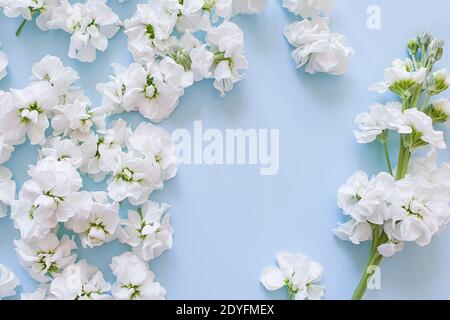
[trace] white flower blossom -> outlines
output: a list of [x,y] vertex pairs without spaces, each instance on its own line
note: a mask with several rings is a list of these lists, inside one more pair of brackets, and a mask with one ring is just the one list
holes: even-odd
[[39,81],[46,81],[50,83],[55,91],[59,96],[67,94],[71,85],[80,78],[79,77],[78,73],[73,69],[69,67],[64,67],[61,61],[58,57],[47,55],[37,63],[33,64],[32,71],[32,80]]
[[391,66],[385,69],[383,82],[376,83],[371,86],[370,90],[382,93],[386,92],[388,89],[396,93],[402,97],[407,97],[411,95],[410,90],[415,86],[424,82],[426,77],[427,72],[427,68],[420,68],[415,72],[413,62],[409,59],[402,60],[398,59],[393,61]]
[[325,288],[317,283],[321,282],[323,271],[323,267],[318,263],[311,260],[307,257],[301,254],[294,254],[286,252],[281,252],[276,256],[278,267],[270,266],[265,267],[262,272],[260,278],[261,282],[267,290],[278,290],[285,286],[287,287],[290,298],[297,300],[319,300],[323,298]]
[[59,161],[66,161],[70,163],[74,168],[78,169],[82,165],[83,161],[83,157],[80,148],[73,140],[69,139],[65,139],[58,136],[48,140],[46,144],[42,148],[40,151],[40,158],[42,159],[48,157],[56,158]]
[[432,102],[430,106],[426,109],[426,114],[430,117],[432,118],[433,123],[449,123],[450,115],[450,103],[447,99],[443,98],[439,99],[439,100]]
[[360,114],[356,117],[355,121],[359,128],[359,130],[354,132],[358,143],[369,143],[374,141],[382,135],[387,130],[397,131],[402,134],[411,134],[411,128],[405,124],[402,114],[402,104],[398,102],[390,102],[385,105],[375,103],[369,107],[370,113],[365,112]]
[[328,18],[317,17],[312,20],[307,20],[297,21],[286,27],[284,31],[284,35],[288,40],[296,49],[291,53],[298,69],[306,64],[305,71],[312,74],[320,72],[336,75],[341,75],[347,72],[348,64],[348,58],[354,54],[354,49],[344,46],[345,36],[335,33],[331,33],[328,26]]
[[15,198],[16,188],[16,184],[14,180],[12,180],[12,175],[13,177],[12,171],[5,167],[0,167],[0,218],[6,217],[7,208]]
[[113,295],[116,300],[161,300],[165,299],[166,291],[159,283],[155,282],[155,276],[153,272],[148,269],[148,265],[142,261],[135,255],[129,252],[123,254],[112,258],[111,268],[113,273],[116,277],[116,281],[111,290]]
[[221,94],[222,97],[229,91],[233,89],[235,83],[243,79],[245,75],[240,72],[247,70],[248,64],[244,54],[244,35],[241,29],[235,24],[225,20],[222,24],[208,31],[206,39],[210,47],[210,51],[214,53],[214,67],[213,76],[215,80],[214,82],[214,86]]
[[407,144],[409,148],[414,149],[421,146],[426,145],[439,149],[447,149],[446,144],[444,140],[444,136],[442,131],[436,131],[433,126],[433,122],[431,118],[424,113],[414,108],[408,109],[403,113],[403,118],[405,125],[411,128],[411,134],[408,139]]
[[108,39],[112,38],[117,32],[121,24],[120,19],[106,3],[106,0],[87,0],[86,3],[76,3],[72,5],[66,0],[62,0],[62,5],[53,10],[52,19],[47,23],[51,29],[62,29],[68,33],[72,34],[70,43],[69,56],[82,62],[92,62],[96,60],[97,50],[105,51],[108,45]]
[[55,297],[50,294],[50,285],[48,284],[41,284],[34,292],[28,293],[22,293],[21,296],[21,300],[30,300],[34,301],[49,300],[55,300]]
[[141,123],[132,134],[128,137],[128,148],[134,151],[136,155],[138,155],[144,158],[149,158],[156,163],[156,165],[160,168],[161,174],[161,179],[164,181],[171,179],[176,175],[177,169],[177,158],[175,154],[176,150],[175,145],[172,141],[170,135],[165,130],[160,127],[155,126],[149,123]]
[[0,265],[0,300],[7,297],[14,296],[16,293],[15,288],[20,285],[20,281],[17,277],[10,269],[5,266],[1,264]]
[[166,204],[159,204],[149,201],[142,208],[139,208],[137,212],[132,210],[128,210],[128,219],[122,223],[124,227],[120,235],[120,241],[129,245],[133,248],[133,252],[145,262],[158,257],[166,250],[171,249],[173,241],[173,230],[170,224],[170,214],[165,214],[170,206]]
[[302,17],[305,19],[314,18],[321,14],[326,15],[330,15],[333,7],[333,3],[332,0],[283,0],[283,7],[284,7],[294,14]]
[[108,200],[107,194],[103,192],[92,192],[93,205],[88,217],[82,217],[80,218],[76,216],[68,221],[65,226],[69,229],[80,235],[81,243],[84,248],[88,247],[92,248],[114,240],[116,237],[116,232],[120,222],[119,213],[119,207],[118,203],[109,203]]
[[55,234],[49,233],[45,238],[31,242],[26,242],[23,240],[14,240],[14,244],[19,261],[27,270],[32,278],[40,282],[47,282],[49,281],[69,265],[75,262],[77,255],[71,251],[78,248],[74,241],[65,235],[59,240]]
[[71,265],[66,268],[63,273],[55,277],[50,284],[50,293],[58,300],[108,300],[112,298],[106,293],[111,290],[111,285],[105,281],[102,273],[95,267],[88,264],[85,259],[79,262]]

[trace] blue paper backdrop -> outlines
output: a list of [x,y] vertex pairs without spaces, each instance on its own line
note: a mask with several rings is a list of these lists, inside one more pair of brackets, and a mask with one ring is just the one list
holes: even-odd
[[[348,74],[341,77],[322,75],[310,76],[296,69],[290,55],[292,48],[282,36],[283,27],[295,18],[281,7],[279,1],[270,0],[268,7],[261,16],[240,16],[233,20],[245,30],[246,50],[250,66],[247,79],[239,84],[227,97],[221,99],[208,80],[188,89],[177,111],[161,125],[168,130],[179,128],[193,129],[194,120],[202,120],[205,128],[280,128],[280,172],[277,176],[262,177],[255,166],[182,166],[176,178],[168,183],[163,192],[153,195],[152,200],[171,202],[175,232],[175,248],[149,264],[162,285],[168,289],[168,299],[210,299],[223,298],[248,299],[285,298],[285,292],[267,293],[258,282],[260,272],[265,265],[274,264],[274,257],[279,249],[305,253],[323,264],[326,270],[323,283],[327,288],[326,299],[348,299],[359,280],[368,252],[367,246],[356,246],[337,240],[330,231],[342,217],[336,206],[336,189],[358,168],[374,173],[384,169],[384,160],[380,146],[357,145],[352,133],[355,116],[373,102],[384,102],[387,98],[367,91],[367,86],[382,79],[384,68],[395,58],[404,56],[405,42],[422,30],[428,30],[438,37],[450,40],[449,22],[443,12],[450,10],[450,4],[441,0],[406,0],[354,1],[337,0],[331,19],[332,30],[347,35],[349,44],[356,49]],[[107,51],[100,54],[94,64],[84,64],[67,58],[69,35],[61,31],[42,32],[32,23],[28,24],[19,38],[13,36],[21,20],[8,18],[0,14],[0,40],[10,60],[8,77],[0,82],[0,89],[21,88],[27,85],[32,64],[47,54],[56,55],[79,72],[81,79],[79,83],[96,105],[101,101],[95,89],[96,82],[106,82],[111,72],[110,63],[117,62],[127,65],[132,60],[126,49],[126,37],[121,33],[111,40]],[[370,292],[366,297],[374,299],[448,299],[450,291],[450,230],[446,230],[424,249],[411,244],[393,259],[384,261],[382,271],[382,290]],[[37,285],[18,263],[12,243],[19,235],[9,218],[0,220],[0,261],[14,270],[23,282],[19,292],[31,292]],[[112,256],[122,253],[127,247],[116,242],[91,250],[80,250],[80,256],[101,268],[108,280],[114,280],[108,266]],[[19,146],[8,166],[12,169],[19,187],[26,179],[27,166],[36,161],[36,150],[28,145]],[[366,26],[368,6],[374,4],[381,8],[382,22],[381,30],[369,30]],[[138,1],[131,0],[123,4],[110,0],[109,4],[124,19],[131,16]],[[137,114],[127,114],[122,117],[135,125],[142,120]],[[450,66],[450,54],[446,54],[441,62],[442,66]],[[104,188],[88,183],[87,188],[94,190]],[[448,151],[443,151],[443,158],[449,160]]]

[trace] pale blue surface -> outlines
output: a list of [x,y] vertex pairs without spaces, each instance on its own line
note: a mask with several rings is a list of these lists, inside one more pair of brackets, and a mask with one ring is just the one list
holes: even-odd
[[[384,169],[384,160],[380,147],[357,145],[352,135],[354,117],[371,103],[387,99],[366,91],[371,83],[381,80],[384,68],[395,58],[403,56],[405,42],[422,30],[429,30],[436,36],[450,41],[449,19],[442,13],[450,9],[450,4],[441,0],[382,0],[336,0],[336,8],[331,18],[332,29],[347,35],[348,41],[357,51],[347,75],[340,77],[322,75],[310,76],[296,70],[290,56],[291,48],[282,35],[283,29],[294,17],[281,8],[279,1],[270,0],[270,4],[261,16],[241,16],[234,20],[242,27],[246,35],[246,51],[250,66],[247,80],[241,83],[223,100],[207,81],[188,89],[175,113],[161,125],[170,130],[181,127],[192,129],[194,120],[203,120],[206,128],[280,128],[281,139],[280,174],[272,177],[259,176],[257,167],[220,166],[181,166],[177,177],[166,185],[165,190],[151,198],[172,203],[173,223],[176,232],[174,248],[150,264],[171,299],[213,299],[220,298],[251,299],[284,298],[286,293],[267,293],[258,282],[260,271],[266,264],[273,264],[276,252],[283,249],[305,253],[323,264],[326,270],[323,283],[327,288],[326,299],[348,299],[358,281],[368,253],[367,246],[354,246],[335,239],[331,230],[342,217],[335,203],[336,189],[358,168],[374,173]],[[42,32],[31,22],[26,28],[18,39],[13,34],[21,21],[0,15],[0,40],[10,60],[8,77],[0,82],[0,89],[25,87],[30,76],[31,65],[47,54],[59,56],[64,64],[74,67],[81,76],[80,84],[95,104],[101,101],[94,84],[107,81],[112,71],[109,65],[113,62],[127,64],[132,60],[126,49],[126,37],[120,33],[111,41],[107,51],[100,54],[95,64],[84,64],[67,58],[69,35],[60,31]],[[384,261],[382,272],[382,290],[369,293],[367,297],[375,299],[447,299],[450,295],[450,230],[446,230],[427,247],[421,248],[411,245],[393,259]],[[36,285],[17,262],[12,243],[19,235],[9,218],[0,220],[0,261],[13,269],[21,279],[23,292],[33,291]],[[80,256],[101,267],[108,279],[113,280],[108,265],[112,256],[122,253],[126,247],[116,242],[93,250],[82,250]],[[19,147],[7,166],[13,170],[19,186],[25,181],[27,166],[35,162],[36,154],[34,149],[24,145]],[[373,31],[366,29],[366,8],[376,2],[382,9],[382,29]],[[122,18],[130,17],[138,1],[130,0],[122,5],[113,0],[110,4]],[[136,125],[141,119],[138,115],[128,114],[122,117]],[[450,53],[446,52],[441,64],[450,68]],[[449,160],[448,151],[443,151],[444,158]]]

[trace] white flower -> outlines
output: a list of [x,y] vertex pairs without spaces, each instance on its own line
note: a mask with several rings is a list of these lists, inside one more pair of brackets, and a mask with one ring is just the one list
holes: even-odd
[[352,218],[345,223],[338,223],[338,227],[333,230],[334,234],[341,240],[346,241],[350,241],[354,244],[359,244],[366,241],[371,240],[372,236],[372,228],[369,222],[365,221],[364,222],[360,222]]
[[308,20],[298,21],[286,27],[284,31],[285,36],[291,44],[297,48],[292,52],[292,56],[298,68],[306,65],[305,71],[312,74],[320,72],[336,75],[341,75],[347,72],[348,64],[348,58],[354,54],[354,49],[344,46],[345,36],[335,33],[330,33],[328,22],[326,18],[317,17],[312,20]]
[[112,294],[116,300],[161,300],[165,299],[166,290],[161,285],[155,281],[155,276],[153,272],[148,269],[148,265],[142,261],[135,255],[129,252],[123,254],[112,258],[111,268],[113,273],[116,277],[116,282],[112,288]]
[[[2,51],[0,51],[0,80],[4,78],[7,74],[8,58],[6,54]],[[1,46],[1,41],[0,43],[0,48]]]
[[[169,83],[176,87],[182,88],[186,88],[192,85],[194,81],[194,73],[190,70],[188,65],[183,66],[176,61],[171,57],[164,57],[160,62],[160,68],[161,72],[164,76],[168,83]],[[174,58],[177,54],[178,56],[183,55],[184,56],[182,52],[174,54]]]
[[[5,137],[0,131],[0,164],[2,164],[6,162],[10,159],[12,154],[15,149],[13,145],[12,147],[11,142],[6,141]],[[0,90],[0,104],[2,100],[1,95],[2,97],[2,92]],[[1,110],[1,106],[0,108]]]
[[76,90],[68,93],[65,97],[64,103],[59,105],[55,108],[55,114],[52,120],[52,127],[54,130],[53,134],[56,135],[62,134],[66,136],[70,135],[72,137],[77,138],[81,138],[88,135],[90,133],[90,129],[95,125],[100,129],[104,128],[104,123],[106,115],[109,111],[108,107],[103,107],[92,109],[90,100],[82,91]]
[[240,71],[247,70],[248,64],[244,54],[244,35],[241,29],[235,24],[229,21],[225,21],[217,27],[208,31],[206,39],[210,46],[210,50],[214,53],[214,68],[213,75],[215,79],[214,86],[221,94],[222,97],[233,88],[234,84],[244,78],[244,74]]
[[244,14],[260,14],[266,6],[268,2],[268,0],[234,0],[233,3],[233,15]]
[[424,82],[426,78],[427,72],[427,68],[420,68],[415,72],[413,62],[409,59],[402,60],[398,59],[393,61],[391,66],[385,69],[384,75],[385,81],[383,82],[376,83],[369,88],[370,90],[382,93],[386,92],[389,89],[395,93],[402,97],[407,97],[411,94],[410,90],[415,86]]
[[14,240],[14,245],[19,261],[27,270],[32,278],[40,282],[45,282],[49,281],[69,265],[75,262],[76,258],[76,254],[71,251],[78,248],[75,242],[66,235],[64,235],[60,241],[55,234],[49,233],[45,238],[32,242],[26,242],[23,240]]
[[80,78],[79,77],[78,73],[73,69],[69,67],[64,67],[61,61],[58,57],[47,55],[37,63],[33,64],[32,71],[33,76],[31,80],[40,81],[46,81],[50,83],[55,91],[59,96],[67,94],[71,85]]
[[155,126],[149,123],[141,123],[132,134],[128,137],[128,148],[134,151],[136,155],[138,155],[144,158],[149,158],[157,164],[161,171],[161,179],[164,181],[171,179],[176,175],[177,169],[177,157],[174,155],[176,150],[175,145],[172,141],[170,135],[165,130],[160,127]]
[[110,291],[111,285],[105,281],[102,273],[95,267],[88,264],[85,259],[79,262],[71,265],[66,268],[63,273],[55,277],[50,284],[50,292],[59,300],[108,300],[112,298],[106,293]]
[[333,4],[331,0],[283,0],[283,7],[284,7],[294,14],[300,16],[305,19],[313,18],[321,14],[330,15],[333,7]]
[[125,32],[128,38],[128,49],[132,54],[135,61],[139,63],[148,63],[154,60],[155,55],[164,55],[167,51],[172,41],[170,37],[175,27],[177,20],[177,13],[167,11],[167,1],[158,1],[154,0],[147,4],[138,4],[137,9],[133,16],[124,22]]
[[441,149],[446,149],[446,144],[444,140],[443,132],[435,130],[433,126],[433,122],[431,118],[424,113],[414,108],[408,109],[403,113],[403,118],[405,125],[411,128],[412,133],[408,137],[406,144],[412,149],[425,145],[429,145],[434,148]]
[[1,264],[0,265],[0,300],[7,297],[14,296],[16,293],[15,288],[20,285],[20,281],[12,271],[5,266]]
[[107,174],[111,173],[111,167],[110,162],[111,158],[110,154],[121,150],[129,136],[131,129],[128,127],[126,122],[120,119],[112,123],[110,128],[106,130],[100,130],[97,135],[91,132],[87,139],[82,144],[80,148],[84,157],[84,161],[80,171],[89,174],[96,183],[104,180]]
[[390,102],[384,105],[376,103],[370,106],[370,113],[362,113],[356,117],[355,121],[359,128],[359,131],[354,132],[358,143],[369,143],[374,141],[382,135],[385,130],[395,130],[402,134],[407,134],[411,133],[411,128],[406,125],[402,113],[402,104],[398,102]]
[[96,58],[96,50],[105,51],[108,45],[108,39],[112,38],[118,31],[121,23],[119,18],[106,3],[106,0],[87,0],[85,4],[79,3],[71,4],[64,0],[61,6],[54,10],[51,20],[48,24],[50,28],[55,29],[60,28],[67,32],[72,34],[70,43],[69,56],[82,62],[93,62]]
[[169,116],[178,104],[179,98],[183,92],[181,89],[167,82],[162,74],[158,64],[154,63],[146,69],[142,65],[136,64],[129,65],[130,80],[126,88],[123,101],[127,102],[124,106],[125,111],[132,111],[137,109],[144,117],[154,122],[160,122]]
[[372,178],[370,180],[365,172],[359,171],[347,180],[347,181],[338,191],[338,205],[344,212],[344,214],[349,215],[358,222],[368,222],[379,225],[384,223],[387,212],[387,202],[388,198],[394,189],[394,178],[390,175],[383,172]]
[[106,83],[100,83],[96,85],[96,89],[102,96],[102,105],[107,107],[108,109],[112,110],[112,113],[119,113],[124,112],[123,105],[128,104],[131,104],[124,101],[124,97],[128,83],[129,75],[128,69],[116,63],[111,64],[114,71],[114,75],[110,77],[111,81]]
[[41,30],[46,31],[48,30],[47,22],[50,20],[53,10],[61,4],[61,0],[4,0],[0,2],[0,6],[4,7],[4,12],[6,16],[11,17],[16,17],[21,16],[28,21],[32,19],[34,14],[39,14],[36,20],[36,24]]
[[450,84],[450,77],[448,72],[447,69],[442,69],[433,73],[431,78],[430,79],[427,90],[430,95],[436,95],[448,89]]
[[432,118],[433,122],[443,123],[445,122],[449,123],[450,115],[450,103],[447,99],[443,98],[439,99],[439,100],[432,102],[430,106],[426,109],[426,114]]
[[119,217],[119,207],[118,203],[109,203],[108,201],[107,194],[103,192],[92,192],[93,203],[92,208],[87,218],[83,217],[75,217],[68,221],[65,225],[67,228],[72,230],[80,235],[82,245],[84,248],[88,247],[92,248],[114,240],[116,237],[116,231],[119,225],[120,220]]
[[7,208],[15,198],[16,188],[16,184],[14,180],[12,180],[12,172],[8,168],[4,167],[0,167],[0,218],[5,217]]
[[74,215],[84,216],[88,214],[92,206],[89,193],[84,191],[78,192],[82,185],[82,181],[80,176],[76,170],[67,162],[48,157],[38,162],[36,166],[30,166],[28,173],[31,179],[25,182],[19,194],[19,200],[15,200],[11,202],[11,217],[14,221],[15,227],[20,229],[21,235],[24,240],[29,241],[44,238],[50,231],[56,227],[58,222],[65,222]]
[[22,293],[21,296],[21,300],[31,300],[35,301],[46,300],[53,300],[56,298],[49,293],[50,288],[50,284],[41,284],[34,292],[28,293]]
[[2,96],[2,117],[0,117],[0,131],[4,134],[4,139],[14,145],[23,143],[27,134],[31,144],[43,144],[45,141],[45,131],[49,125],[47,114],[53,110],[57,103],[57,97],[50,84],[43,81],[32,83],[29,87],[19,90],[12,90],[11,94],[5,93]]
[[128,199],[132,205],[141,205],[146,202],[149,196],[155,188],[161,188],[160,181],[161,181],[160,172],[155,160],[148,158],[144,159],[136,156],[132,153],[126,153],[119,151],[111,154],[110,163],[112,172],[112,176],[107,187],[109,197],[115,201],[120,202],[128,198]]
[[128,210],[128,220],[123,222],[124,228],[120,235],[120,241],[133,247],[133,252],[145,262],[158,257],[166,250],[171,249],[173,241],[173,230],[170,224],[170,214],[165,214],[170,206],[166,204],[158,204],[150,201],[136,211]]
[[58,136],[48,140],[48,142],[44,145],[40,151],[40,159],[48,157],[56,158],[59,161],[66,161],[70,163],[74,168],[78,168],[82,165],[83,161],[83,157],[80,148],[73,140],[69,139],[65,139]]
[[278,267],[270,266],[265,267],[261,274],[260,280],[261,282],[267,290],[277,290],[285,286],[287,286],[290,297],[296,300],[319,300],[323,298],[325,288],[317,283],[322,279],[323,268],[320,264],[311,260],[307,257],[301,254],[294,254],[286,252],[282,252],[277,255]]
[[420,184],[433,188],[444,188],[450,194],[450,165],[444,162],[440,167],[437,163],[437,154],[436,149],[432,149],[424,158],[417,158],[411,161],[408,171],[408,175],[413,176],[415,180],[420,180]]
[[423,184],[421,180],[413,177],[408,177],[404,179],[396,182],[396,190],[392,195],[391,204],[389,207],[389,219],[386,223],[384,229],[389,238],[401,241],[415,242],[422,247],[429,244],[433,236],[445,226],[450,218],[450,212],[448,192],[445,188],[433,187],[427,184]]

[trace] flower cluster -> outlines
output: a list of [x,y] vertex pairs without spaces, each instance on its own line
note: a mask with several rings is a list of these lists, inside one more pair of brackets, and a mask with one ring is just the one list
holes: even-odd
[[10,269],[5,266],[1,264],[0,265],[0,300],[7,297],[13,296],[17,293],[15,291],[16,287],[20,285],[20,281],[17,277]]
[[[149,270],[146,262],[159,256],[166,250],[171,248],[173,230],[169,222],[168,205],[148,201],[152,192],[163,188],[165,182],[177,174],[177,161],[174,144],[166,131],[149,123],[142,122],[134,131],[125,121],[120,119],[107,124],[106,116],[112,112],[107,107],[93,108],[87,96],[75,84],[79,75],[72,69],[64,66],[58,57],[47,56],[32,66],[32,82],[24,89],[14,89],[0,93],[0,109],[1,164],[8,160],[16,146],[26,141],[39,146],[37,163],[29,167],[28,173],[29,179],[22,185],[16,199],[16,186],[9,169],[0,166],[0,217],[5,216],[7,206],[11,206],[11,217],[22,238],[13,242],[19,261],[33,278],[42,284],[34,293],[22,295],[27,299],[163,299],[166,291],[154,281],[155,275]],[[105,281],[101,272],[83,260],[77,261],[77,245],[75,237],[61,235],[60,225],[76,234],[83,248],[97,247],[117,239],[130,245],[136,254],[127,254],[113,258],[111,267],[117,278],[117,284],[111,285]],[[18,282],[9,270],[2,268],[0,279],[0,296],[11,295]],[[82,174],[87,175],[98,182],[107,179],[107,192],[92,192],[83,190]],[[135,211],[130,210],[127,220],[121,220],[119,215],[120,203],[125,200],[136,206],[143,206]]]
[[112,38],[117,32],[121,26],[121,22],[119,18],[106,3],[106,0],[87,0],[86,3],[78,3],[72,4],[67,0],[42,0],[38,1],[22,0],[0,0],[0,7],[3,7],[5,15],[9,17],[16,17],[21,16],[24,20],[17,31],[16,35],[20,34],[27,21],[32,20],[37,14],[36,23],[39,28],[44,31],[55,29],[61,29],[71,34],[69,57],[76,59],[83,62],[95,62],[97,50],[104,51],[108,45],[108,39]]
[[348,68],[348,60],[354,53],[353,49],[345,46],[345,37],[340,34],[331,32],[329,26],[329,19],[323,15],[331,14],[332,4],[331,0],[283,0],[283,6],[292,13],[303,19],[293,23],[285,28],[284,34],[290,44],[296,48],[292,53],[292,57],[296,64],[297,68],[305,66],[305,71],[312,74],[320,72],[336,75],[341,75],[346,73]]
[[[384,149],[388,172],[382,172],[372,177],[361,171],[356,172],[338,191],[338,205],[350,219],[346,222],[339,225],[335,232],[340,239],[347,240],[355,244],[371,240],[372,248],[368,266],[378,265],[383,257],[390,257],[402,250],[406,242],[414,242],[420,246],[428,245],[436,234],[446,226],[450,218],[450,165],[437,163],[437,150],[446,149],[443,132],[437,129],[441,123],[448,123],[450,114],[450,102],[444,99],[429,102],[435,96],[448,89],[450,79],[446,69],[433,72],[434,64],[441,59],[443,52],[443,42],[435,39],[428,33],[424,33],[408,43],[409,58],[404,60],[397,59],[385,71],[385,81],[372,85],[370,89],[382,92],[389,90],[398,96],[401,102],[397,101],[372,105],[369,112],[358,115],[356,120],[359,130],[355,131],[356,140],[360,143],[382,142]],[[394,133],[400,136],[399,156],[396,168],[391,165],[389,142]],[[367,276],[365,275],[355,293],[354,298],[361,298],[366,288]],[[412,158],[422,149],[428,152],[426,156]]]
[[279,252],[276,258],[278,267],[272,266],[268,266],[263,269],[260,277],[260,281],[267,290],[278,290],[283,287],[287,287],[289,299],[300,300],[318,300],[323,299],[325,288],[317,283],[321,281],[323,273],[323,267],[318,263],[311,260],[303,254],[294,254],[287,252]]
[[173,112],[185,90],[196,82],[210,78],[214,79],[214,86],[223,97],[236,83],[244,78],[244,73],[247,68],[247,61],[244,54],[244,35],[239,26],[228,20],[233,16],[243,13],[248,14],[260,13],[268,0],[248,0],[216,1],[200,0],[194,1],[158,0],[138,5],[136,11],[132,17],[124,22],[125,33],[128,38],[128,48],[135,62],[127,67],[113,64],[114,74],[108,83],[98,84],[97,88],[103,97],[103,106],[113,110],[112,112],[138,111],[145,117],[154,122],[161,122]]
[[[0,50],[0,80],[4,78],[7,74],[8,58],[6,54],[4,52]],[[1,46],[1,41],[0,43],[0,48]]]

